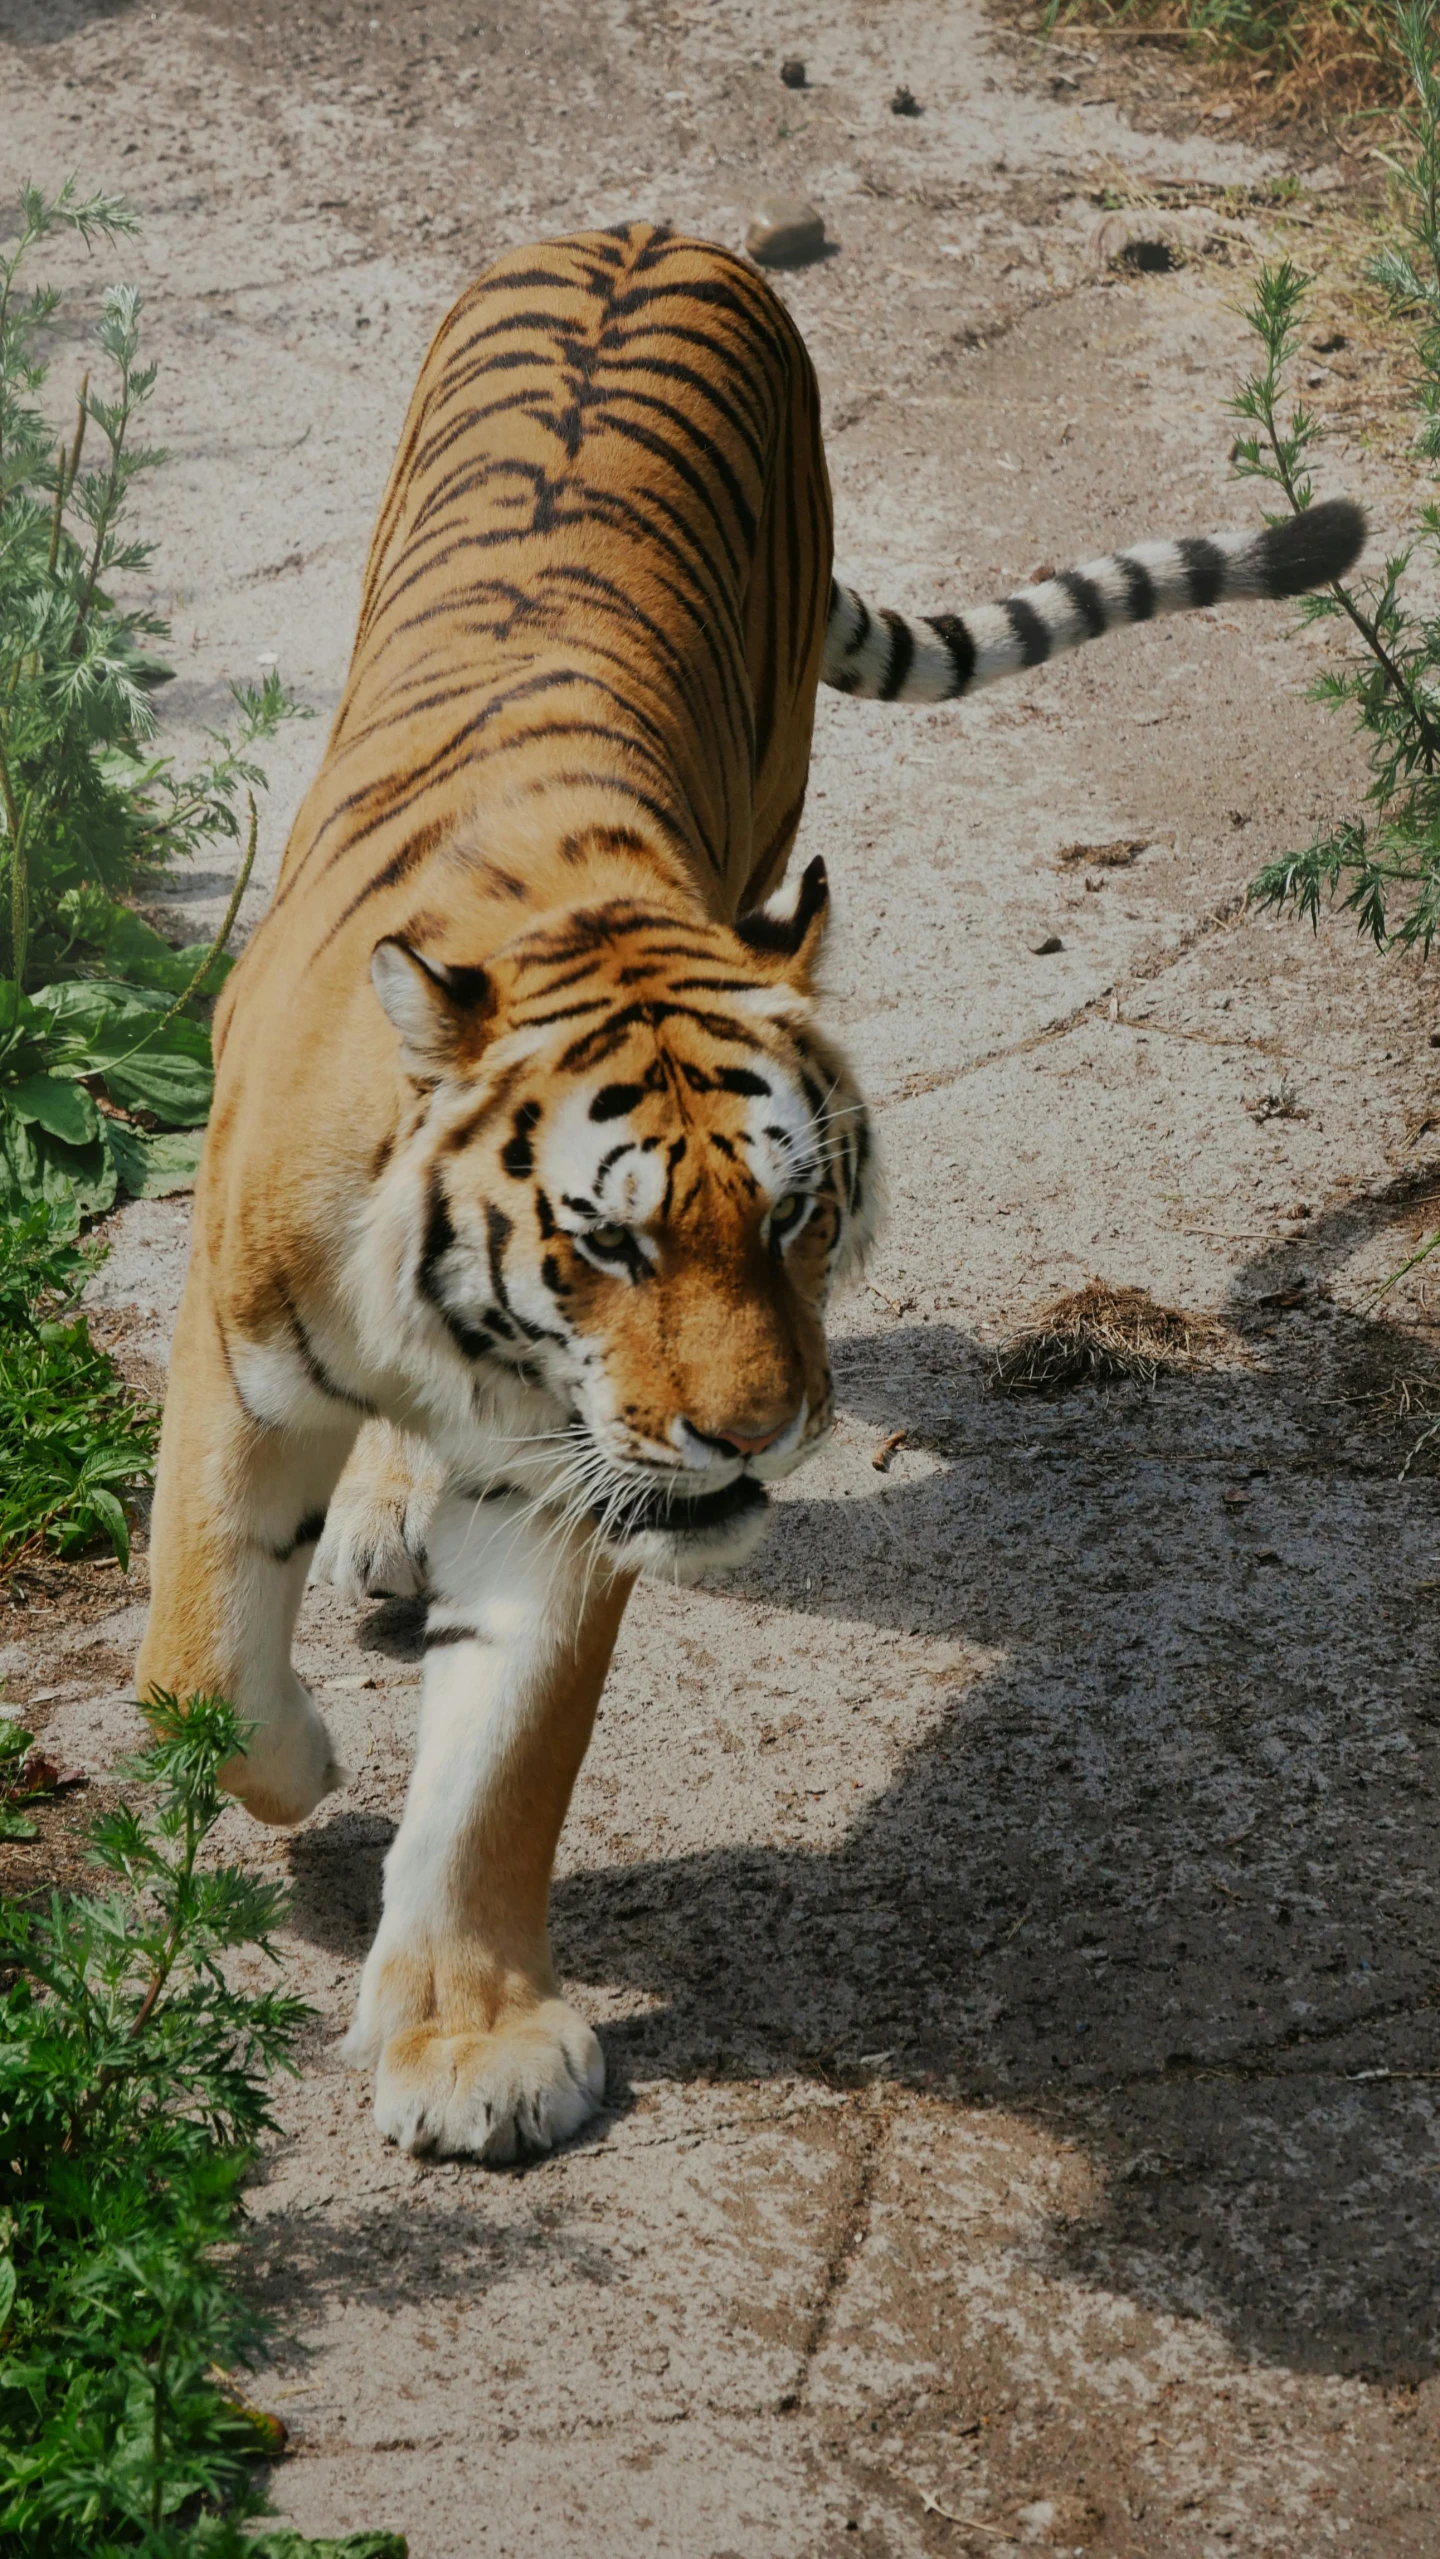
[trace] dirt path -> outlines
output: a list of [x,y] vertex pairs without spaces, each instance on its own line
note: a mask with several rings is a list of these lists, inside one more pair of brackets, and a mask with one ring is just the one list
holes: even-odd
[[[807,839],[837,881],[836,1010],[878,1104],[895,1205],[873,1286],[840,1315],[841,1429],[742,1584],[637,1599],[565,1839],[556,1933],[569,1989],[602,2027],[614,2104],[591,2139],[519,2177],[413,2164],[382,2148],[336,2051],[403,1785],[419,1682],[413,1613],[311,1600],[300,1647],[357,1777],[292,1841],[233,1822],[233,1847],[294,1874],[293,1973],[321,2013],[257,2209],[268,2296],[295,2336],[261,2391],[293,2429],[276,2501],[307,2528],[403,2527],[415,2559],[608,2547],[692,2559],[989,2553],[1031,2543],[1148,2558],[1434,2554],[1437,2411],[1435,1485],[1381,1426],[1432,1369],[1414,1290],[1378,1325],[1364,1297],[1433,1212],[1431,988],[1421,974],[1235,911],[1257,861],[1351,801],[1350,750],[1299,696],[1314,653],[1260,611],[1137,635],[960,713],[824,705]],[[267,651],[324,717],[337,697],[370,518],[421,347],[452,292],[502,244],[638,209],[735,240],[760,185],[801,182],[826,211],[837,254],[784,286],[823,371],[843,558],[886,600],[929,608],[1128,535],[1239,519],[1221,407],[1241,352],[1232,216],[1255,227],[1271,162],[1195,123],[1177,64],[1041,63],[962,5],[484,7],[486,0],[201,0],[158,8],[0,0],[7,162],[51,183],[73,166],[138,203],[168,474],[154,586],[174,611],[187,672],[171,717],[202,724]],[[1231,1355],[1190,1381],[1027,1406],[987,1390],[988,1346],[1034,1297],[1092,1272],[1231,1323]],[[7,1681],[97,1771],[115,1755],[138,1609],[94,1597],[8,1613]],[[162,1358],[184,1253],[184,1202],[127,1211],[100,1291],[132,1348]],[[1171,274],[1102,276],[1089,255],[1100,190],[1162,184],[1216,247]],[[270,874],[318,732],[282,757],[264,836]],[[1130,869],[1056,866],[1067,843],[1145,838]],[[1387,508],[1380,466],[1333,446],[1325,475]],[[1121,104],[1146,90],[1174,134],[1134,130]],[[219,873],[176,900],[188,922],[219,912]],[[808,57],[811,88],[780,87],[781,53]],[[1361,398],[1337,356],[1321,400]]]

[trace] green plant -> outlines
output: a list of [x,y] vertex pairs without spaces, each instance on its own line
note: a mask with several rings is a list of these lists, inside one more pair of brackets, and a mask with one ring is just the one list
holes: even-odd
[[33,1749],[33,1735],[19,1724],[8,1721],[0,1725],[0,1840],[33,1841],[39,1834],[25,1807],[46,1800],[56,1792],[56,1773],[49,1762]]
[[130,1554],[125,1499],[148,1480],[158,1436],[158,1415],[127,1392],[111,1358],[94,1343],[77,1299],[98,1258],[57,1234],[53,1213],[42,1206],[12,1225],[0,1224],[0,1568],[36,1544],[67,1555],[105,1537],[124,1566]]
[[[254,851],[254,793],[266,779],[251,750],[301,711],[272,670],[261,685],[231,688],[239,717],[233,735],[213,731],[199,767],[185,774],[155,744],[154,693],[174,672],[157,653],[170,625],[146,606],[121,602],[119,589],[151,563],[153,544],[130,537],[127,518],[135,483],[166,457],[138,440],[156,369],[139,361],[141,297],[127,285],[106,292],[96,335],[112,397],[82,381],[73,433],[61,440],[37,403],[61,298],[51,287],[27,289],[23,272],[37,245],[61,230],[110,244],[134,231],[136,218],[115,198],[81,198],[72,179],[53,198],[24,186],[16,242],[0,264],[0,1216],[39,1196],[74,1199],[77,1215],[107,1208],[118,1188],[152,1190],[193,1170],[194,1151],[144,1149],[145,1118],[172,1129],[198,1126],[209,1108],[208,1036],[184,1009],[203,987],[217,987],[239,891],[215,944],[174,952],[128,902],[209,840],[240,839],[246,798]],[[95,981],[86,999],[63,995],[62,981]]]
[[202,1852],[222,1808],[218,1771],[244,1747],[245,1730],[223,1700],[165,1698],[146,1708],[152,1744],[127,1774],[157,1794],[148,1814],[124,1804],[93,1826],[93,1855],[112,1889],[0,1914],[0,1957],[11,1980],[0,2001],[0,2154],[8,2164],[0,2232],[0,2545],[11,2559],[236,2559],[334,2552],[350,2559],[403,2559],[403,2542],[379,2533],[314,2545],[278,2527],[251,2539],[240,2528],[261,2509],[252,2470],[279,2430],[238,2401],[223,2376],[256,2353],[262,2327],[234,2280],[242,2187],[259,2137],[273,2125],[266,2083],[276,2069],[294,2069],[294,2042],[308,2011],[286,1992],[235,1987],[234,1958],[244,1949],[271,1957],[283,1892],[231,1865],[206,1865]]
[[[1304,623],[1346,617],[1361,641],[1360,652],[1316,678],[1313,697],[1351,713],[1370,750],[1367,813],[1345,819],[1302,852],[1283,856],[1260,871],[1250,893],[1260,905],[1295,908],[1317,925],[1323,901],[1338,899],[1379,948],[1416,946],[1427,955],[1440,925],[1440,619],[1401,589],[1416,553],[1424,553],[1431,578],[1440,561],[1440,506],[1421,506],[1413,537],[1367,586],[1336,585],[1301,602]],[[1440,73],[1436,69],[1434,0],[1408,0],[1394,12],[1395,39],[1412,79],[1413,101],[1403,120],[1407,156],[1391,161],[1404,215],[1404,238],[1372,261],[1369,272],[1393,312],[1415,328],[1419,455],[1440,460]],[[1299,403],[1284,417],[1283,377],[1298,344],[1309,279],[1287,260],[1263,270],[1247,320],[1262,344],[1264,367],[1245,381],[1231,406],[1249,429],[1234,448],[1237,472],[1275,485],[1293,512],[1304,512],[1313,494],[1307,459],[1320,431],[1316,419]]]
[[75,1218],[108,1210],[121,1188],[136,1196],[161,1194],[193,1179],[201,1140],[148,1133],[136,1113],[143,1113],[163,1130],[197,1128],[208,1115],[213,1080],[207,1031],[148,989],[94,979],[68,981],[22,996],[12,980],[0,980],[0,1217],[15,1217],[40,1201]]

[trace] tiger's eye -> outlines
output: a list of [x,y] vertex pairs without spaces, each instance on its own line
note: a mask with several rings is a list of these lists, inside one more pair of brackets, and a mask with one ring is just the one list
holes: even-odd
[[602,1251],[615,1251],[624,1243],[625,1231],[619,1224],[609,1223],[592,1228],[589,1232],[587,1240]]
[[799,1204],[797,1194],[785,1194],[775,1203],[772,1210],[772,1223],[787,1224],[797,1211]]

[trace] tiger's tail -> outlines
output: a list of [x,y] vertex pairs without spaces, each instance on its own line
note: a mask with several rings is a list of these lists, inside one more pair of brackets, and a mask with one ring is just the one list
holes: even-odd
[[837,580],[832,587],[822,666],[822,682],[842,692],[870,699],[928,704],[952,700],[1129,623],[1240,598],[1286,598],[1323,586],[1342,576],[1362,550],[1368,530],[1363,511],[1353,500],[1338,498],[1324,501],[1279,524],[1252,531],[1144,543],[1064,571],[995,603],[966,613],[917,618],[887,609],[877,611]]

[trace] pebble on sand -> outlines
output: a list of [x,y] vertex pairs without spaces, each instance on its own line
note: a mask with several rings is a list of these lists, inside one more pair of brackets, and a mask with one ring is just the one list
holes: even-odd
[[923,113],[923,109],[910,88],[903,84],[894,91],[890,101],[890,109],[893,114],[906,117],[918,117]]
[[816,258],[825,246],[824,219],[813,205],[803,198],[775,195],[766,197],[757,204],[746,231],[745,243],[748,253],[761,264],[777,267],[798,266]]
[[793,90],[803,90],[807,85],[807,67],[803,58],[791,55],[783,60],[780,67],[780,78],[786,87]]

